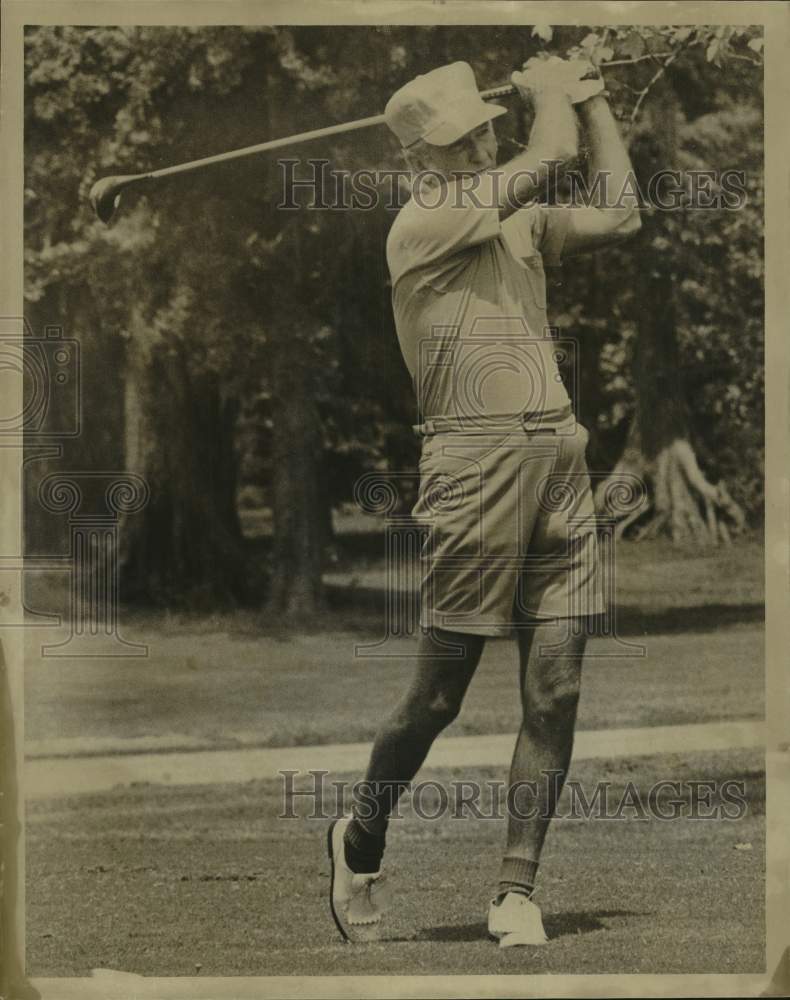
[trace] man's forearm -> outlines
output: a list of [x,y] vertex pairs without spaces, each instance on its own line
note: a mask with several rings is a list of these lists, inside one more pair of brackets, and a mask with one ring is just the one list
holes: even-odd
[[537,158],[566,160],[576,157],[578,149],[578,133],[577,122],[570,99],[565,93],[553,91],[534,97],[535,115],[529,141],[529,147],[525,155],[531,154]]
[[545,185],[550,173],[552,163],[564,163],[576,157],[578,149],[577,120],[569,99],[564,92],[557,90],[534,95],[535,117],[529,139],[528,148],[501,168],[500,201],[500,214],[505,217],[536,197]]
[[[606,202],[598,207],[604,208],[608,205],[616,205],[624,215],[631,215],[638,207],[636,196],[629,194],[619,198],[633,172],[631,161],[618,126],[604,97],[599,95],[591,98],[578,106],[579,117],[584,127],[590,149],[589,172],[588,180],[590,189],[594,191],[597,176],[602,173],[604,182],[598,189],[606,193]],[[629,189],[633,191],[633,184],[628,184]]]

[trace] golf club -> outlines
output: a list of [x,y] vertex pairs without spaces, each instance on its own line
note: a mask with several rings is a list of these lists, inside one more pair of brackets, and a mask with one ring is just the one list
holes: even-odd
[[[287,146],[291,146],[316,139],[329,137],[385,123],[384,114],[361,119],[297,134],[163,168],[140,174],[109,176],[95,182],[90,189],[89,198],[91,205],[99,219],[106,224],[110,222],[119,203],[121,192],[132,185],[193,171],[212,165],[266,152]],[[513,85],[507,84],[481,92],[483,100],[491,100],[515,94],[516,89]]]

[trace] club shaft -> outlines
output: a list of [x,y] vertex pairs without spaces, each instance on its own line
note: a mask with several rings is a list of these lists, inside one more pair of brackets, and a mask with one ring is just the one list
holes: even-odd
[[[242,148],[163,168],[141,175],[140,179],[155,179],[188,172],[212,165],[314,140],[342,134],[385,123],[385,116],[381,114],[344,123],[280,138]],[[515,94],[515,87],[507,84],[482,92],[481,96],[485,101]]]

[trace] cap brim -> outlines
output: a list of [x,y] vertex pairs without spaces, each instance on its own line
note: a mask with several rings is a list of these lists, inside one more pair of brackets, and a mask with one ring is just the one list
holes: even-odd
[[422,136],[423,141],[431,145],[446,146],[455,142],[467,133],[484,123],[507,113],[507,108],[498,105],[487,103],[481,99],[476,101],[465,101],[454,108],[448,110],[446,114],[446,120]]

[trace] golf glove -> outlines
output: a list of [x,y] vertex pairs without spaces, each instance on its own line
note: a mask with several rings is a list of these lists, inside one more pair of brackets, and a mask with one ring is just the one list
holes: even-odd
[[523,69],[512,74],[511,81],[520,89],[534,94],[555,90],[565,92],[573,104],[581,103],[604,90],[604,83],[593,64],[586,60],[565,60],[555,56],[533,57],[525,63]]

